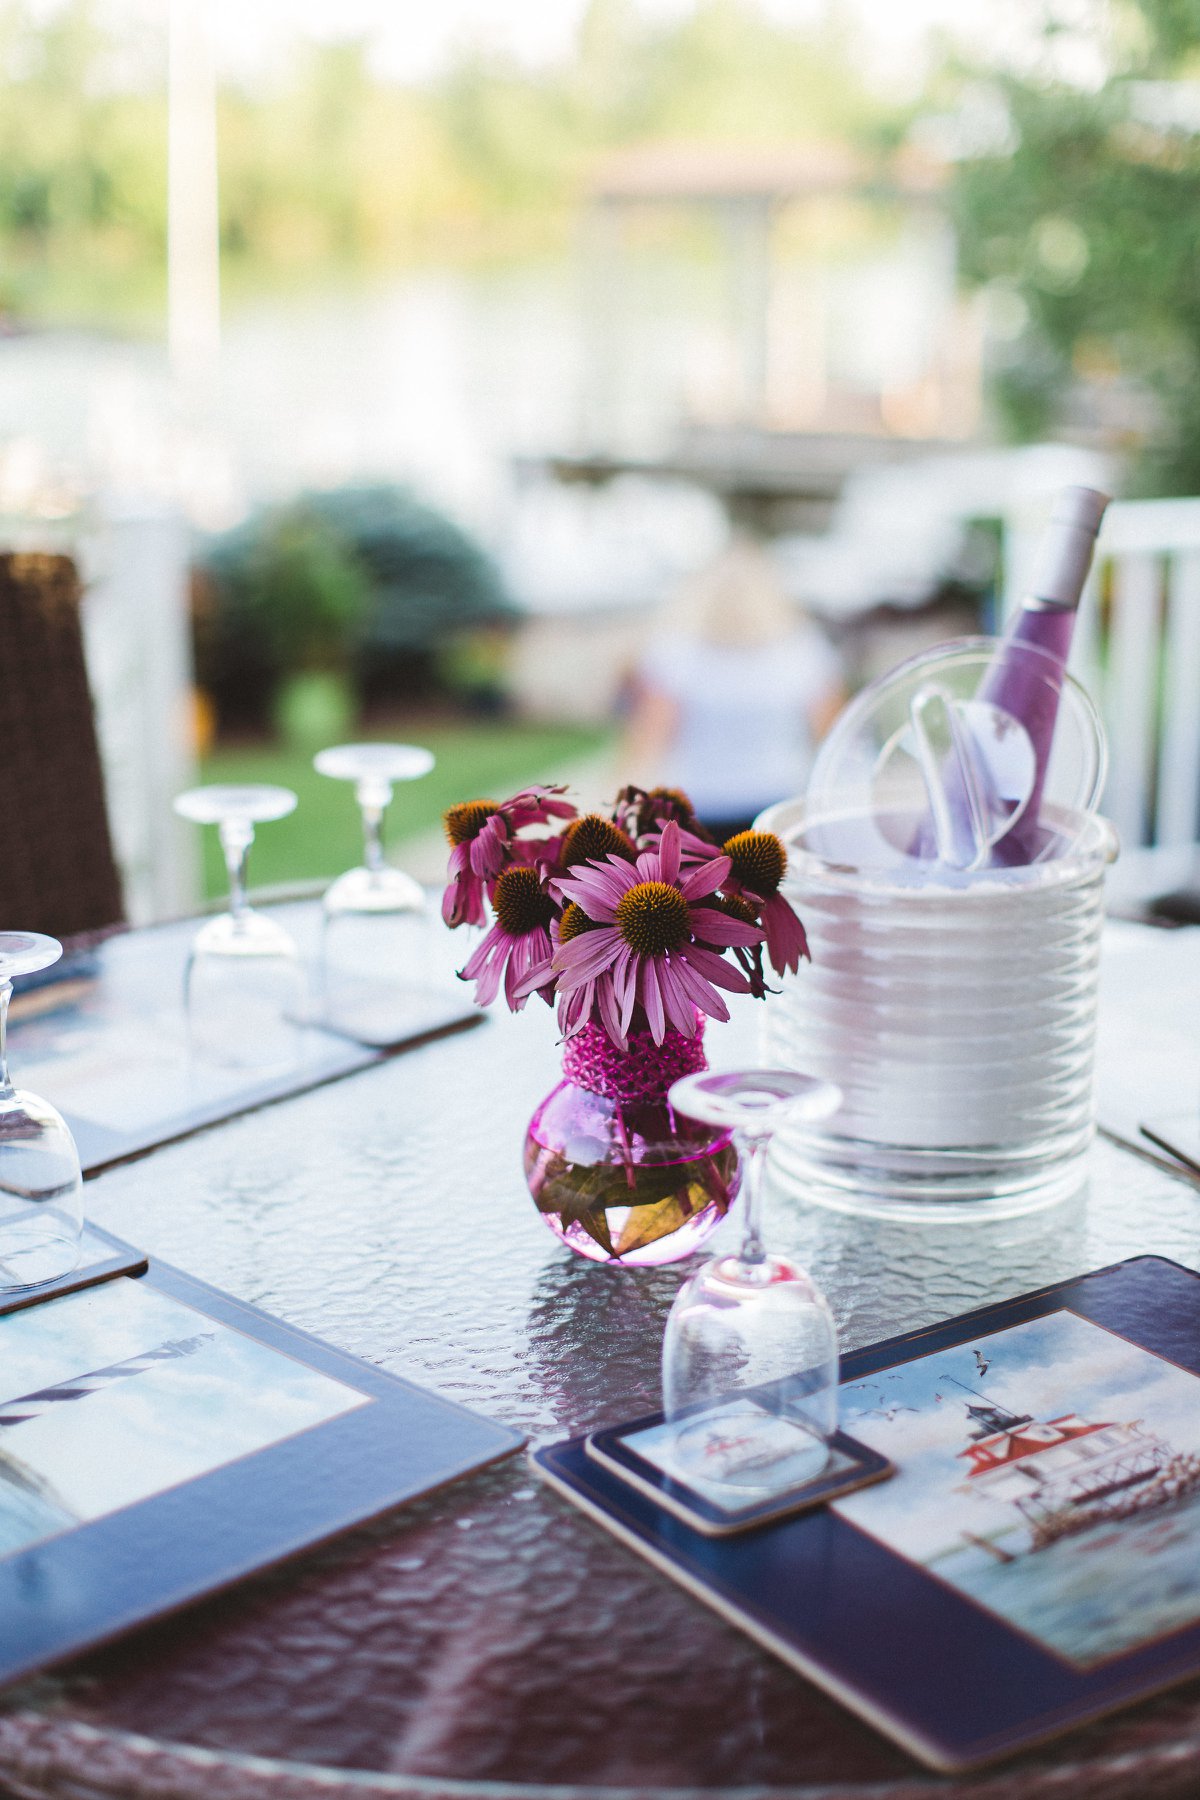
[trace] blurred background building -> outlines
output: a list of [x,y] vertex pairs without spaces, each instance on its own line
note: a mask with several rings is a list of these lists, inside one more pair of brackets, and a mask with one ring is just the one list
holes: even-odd
[[1084,656],[1122,750],[1112,801],[1134,841],[1196,838],[1200,751],[1200,524],[1200,316],[1195,218],[1200,192],[1200,0],[643,0],[448,0],[422,18],[385,0],[0,0],[0,519],[4,547],[69,550],[85,577],[84,626],[115,838],[134,918],[187,908],[205,877],[167,802],[193,775],[280,778],[303,792],[297,815],[265,836],[255,873],[268,881],[333,873],[353,857],[354,817],[308,770],[313,747],[352,731],[428,740],[440,767],[397,806],[396,830],[419,837],[451,799],[558,771],[604,784],[659,611],[740,532],[765,543],[793,603],[818,624],[852,686],[924,642],[993,624],[1018,589],[1028,537],[1057,485],[1084,480],[1127,496],[1095,586]]

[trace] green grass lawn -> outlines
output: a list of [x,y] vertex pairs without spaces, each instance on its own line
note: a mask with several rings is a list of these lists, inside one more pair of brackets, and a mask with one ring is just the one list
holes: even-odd
[[[437,826],[445,808],[458,800],[482,797],[500,799],[532,781],[554,779],[574,762],[602,748],[610,736],[606,728],[498,721],[483,723],[444,723],[412,730],[412,739],[429,747],[438,761],[430,776],[398,788],[384,828],[388,846]],[[362,860],[359,817],[350,785],[315,774],[309,755],[281,744],[219,746],[201,762],[204,782],[268,782],[289,787],[299,795],[299,806],[290,817],[260,829],[251,853],[250,881],[256,887],[336,875]],[[215,831],[204,830],[205,893],[212,898],[226,892],[226,877]],[[401,733],[367,732],[362,736],[399,737]]]

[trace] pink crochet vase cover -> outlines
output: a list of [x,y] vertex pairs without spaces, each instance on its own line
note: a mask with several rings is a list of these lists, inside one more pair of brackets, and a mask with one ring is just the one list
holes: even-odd
[[601,1027],[591,1022],[565,1044],[563,1059],[564,1078],[599,1095],[622,1102],[633,1102],[663,1096],[672,1083],[681,1077],[707,1068],[703,1044],[703,1019],[698,1017],[695,1037],[688,1038],[671,1029],[659,1046],[649,1033],[633,1033],[626,1051],[613,1043]]

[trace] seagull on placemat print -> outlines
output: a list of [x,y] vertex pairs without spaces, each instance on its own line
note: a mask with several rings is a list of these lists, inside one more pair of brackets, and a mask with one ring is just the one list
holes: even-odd
[[990,1366],[990,1362],[984,1358],[978,1349],[974,1349],[973,1353],[980,1378],[985,1376]]

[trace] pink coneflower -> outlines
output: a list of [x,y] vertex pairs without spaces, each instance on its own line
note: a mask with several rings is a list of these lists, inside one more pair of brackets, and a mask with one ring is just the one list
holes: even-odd
[[[554,982],[550,966],[551,944],[548,928],[553,914],[553,904],[543,890],[537,872],[527,865],[515,865],[503,871],[497,878],[491,895],[495,921],[459,974],[462,979],[476,982],[475,1000],[480,1007],[490,1004],[497,994],[503,976],[506,999],[511,1010],[522,1010],[530,994]],[[545,981],[527,983],[534,970],[544,970]]]
[[610,855],[633,863],[637,854],[636,847],[628,835],[610,820],[593,811],[575,818],[562,834],[558,865],[562,874],[581,863],[598,861]]
[[[559,1027],[565,1039],[582,1028],[591,1018],[595,996],[595,979],[588,979],[565,993],[560,990],[558,1012]],[[557,973],[553,966],[553,957],[560,947],[578,938],[582,933],[601,929],[575,901],[568,901],[560,917],[550,925],[551,965],[544,971],[548,980],[557,983]],[[535,984],[539,972],[535,969],[526,981]]]
[[654,848],[654,839],[663,826],[673,819],[686,832],[701,830],[690,798],[682,789],[660,786],[647,790],[630,783],[618,793],[613,813],[614,822],[641,847]]
[[782,975],[787,969],[796,974],[801,958],[811,960],[804,927],[789,903],[778,891],[787,867],[787,855],[781,840],[775,834],[750,830],[737,834],[722,846],[723,853],[729,858],[731,867],[726,890],[735,894],[742,893],[758,903],[770,961],[777,974]]
[[452,848],[448,864],[449,882],[442,900],[442,916],[448,925],[483,924],[485,917],[483,902],[485,884],[500,875],[518,832],[527,826],[549,822],[552,817],[574,818],[576,808],[551,796],[565,791],[561,788],[532,787],[501,803],[484,799],[452,805],[443,816],[445,834]]
[[786,849],[775,834],[753,831],[740,832],[718,848],[685,829],[680,840],[685,861],[700,862],[723,856],[730,860],[730,873],[722,886],[726,896],[744,896],[754,904],[765,930],[768,954],[773,968],[781,977],[785,971],[798,972],[800,958],[811,960],[804,927],[795,912],[778,891],[787,867]]
[[[670,1026],[690,1038],[696,1031],[696,1008],[722,1021],[730,1015],[716,988],[751,993],[748,979],[723,961],[717,949],[761,942],[761,930],[714,908],[694,904],[718,889],[729,874],[729,859],[717,855],[680,876],[681,852],[679,826],[672,821],[663,830],[656,850],[641,853],[633,866],[618,856],[587,865],[556,884],[561,894],[577,904],[594,928],[565,935],[560,927],[552,961],[570,1030],[578,1029],[591,1013],[587,990],[603,1027],[613,1041],[625,1048],[635,1008],[641,1005],[654,1040],[661,1044]],[[572,998],[582,989],[585,997],[576,1010]]]
[[[763,955],[764,943],[760,941],[748,947],[734,946],[733,953],[735,960],[747,975],[752,995],[757,999],[763,999],[770,990],[763,974]],[[725,892],[717,895],[714,904],[732,917],[754,926],[759,926],[759,904],[743,895]]]

